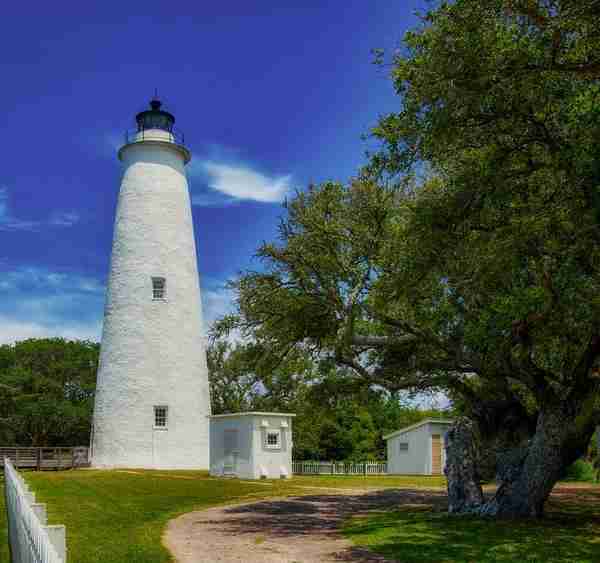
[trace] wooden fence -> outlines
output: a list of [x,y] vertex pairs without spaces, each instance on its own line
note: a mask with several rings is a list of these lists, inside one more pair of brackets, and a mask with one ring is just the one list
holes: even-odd
[[51,469],[57,470],[88,466],[88,447],[46,447],[42,448],[30,447],[0,447],[0,460],[6,458],[10,459],[15,468],[28,468],[40,470]]
[[333,462],[293,461],[293,474],[305,475],[382,475],[387,473],[387,466],[386,462],[361,462],[357,463],[349,462]]

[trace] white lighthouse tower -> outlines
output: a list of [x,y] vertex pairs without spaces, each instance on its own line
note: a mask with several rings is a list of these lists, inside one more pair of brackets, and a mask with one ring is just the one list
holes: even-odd
[[127,138],[118,155],[124,166],[115,223],[110,273],[105,310],[92,433],[91,460],[93,467],[132,467],[174,469],[207,469],[209,465],[209,420],[210,408],[205,346],[203,341],[200,290],[189,191],[184,167],[192,158],[181,137],[173,130],[174,116],[162,109],[159,100],[152,100],[150,109],[136,115],[137,131]]

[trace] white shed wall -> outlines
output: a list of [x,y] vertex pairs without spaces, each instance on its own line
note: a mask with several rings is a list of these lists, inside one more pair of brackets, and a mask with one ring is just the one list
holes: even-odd
[[[233,471],[238,477],[245,478],[254,478],[252,442],[253,435],[252,428],[252,421],[250,417],[239,417],[235,418],[216,418],[210,419],[210,475],[221,476],[225,474],[225,466],[233,462],[234,466]],[[238,430],[238,444],[237,453],[230,454],[226,455],[225,448],[225,431]],[[226,459],[229,455],[233,455],[233,459]]]
[[[292,417],[260,415],[238,415],[240,416],[210,417],[210,474],[216,476],[223,476],[232,460],[225,452],[225,431],[230,430],[238,430],[238,452],[234,461],[235,465],[233,472],[238,478],[250,479],[292,477]],[[265,448],[265,435],[268,430],[279,430],[281,437],[281,447],[277,449]],[[267,426],[262,425],[266,422]]]
[[[292,418],[272,417],[265,416],[254,418],[253,422],[254,444],[254,462],[255,478],[265,477],[270,478],[291,478],[292,474]],[[265,435],[268,430],[280,430],[281,434],[281,448],[277,450],[266,448],[264,444],[265,440]],[[287,428],[281,426],[282,422],[287,422]],[[264,420],[268,423],[268,427],[262,426]]]
[[[445,465],[446,459],[444,445],[444,437],[449,428],[447,424],[429,423],[390,438],[387,441],[388,474],[409,474],[430,475],[432,471],[432,435],[437,434],[441,435],[442,453],[442,469]],[[409,444],[408,451],[399,451],[401,441]]]
[[[427,474],[429,470],[430,442],[430,436],[427,425],[415,429],[388,439],[388,473],[395,474]],[[399,444],[406,441],[409,445],[407,451],[399,452]]]

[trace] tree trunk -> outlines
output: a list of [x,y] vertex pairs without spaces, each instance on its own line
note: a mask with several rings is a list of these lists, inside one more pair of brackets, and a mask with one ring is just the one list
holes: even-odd
[[492,498],[484,502],[478,478],[477,462],[481,457],[473,422],[469,424],[460,419],[447,434],[447,464],[449,513],[477,513],[483,516],[512,518],[519,517],[541,518],[544,513],[544,505],[554,486],[569,465],[583,454],[593,434],[594,426],[590,421],[582,422],[575,413],[580,413],[579,409],[572,409],[568,414],[560,403],[545,407],[540,411],[535,432],[527,442],[505,450],[498,455],[496,463],[497,490]]
[[565,468],[574,460],[571,453],[571,447],[566,447],[573,421],[557,412],[541,412],[538,418],[538,426],[534,435],[527,445],[506,452],[498,461],[496,478],[498,487],[494,496],[481,507],[480,513],[487,516],[508,517],[528,517],[539,518],[543,516],[545,503],[554,486],[563,473]]
[[466,418],[458,418],[445,436],[446,460],[445,472],[447,477],[449,508],[449,513],[456,513],[477,512],[483,502],[483,494],[477,469],[479,458],[477,448],[478,441],[476,435],[474,422]]
[[596,474],[596,481],[600,483],[600,426],[596,426],[596,458],[595,460],[597,473]]

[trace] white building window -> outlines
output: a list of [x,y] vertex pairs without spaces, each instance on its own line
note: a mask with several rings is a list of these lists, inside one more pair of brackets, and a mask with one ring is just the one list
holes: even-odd
[[167,429],[168,425],[168,406],[154,406],[154,428],[159,429]]
[[399,451],[400,453],[405,452],[409,450],[409,443],[407,442],[399,442]]
[[281,449],[281,430],[267,430],[265,433],[265,438],[264,445],[266,449]]
[[161,300],[166,298],[166,279],[163,277],[152,277],[152,282],[153,300]]

